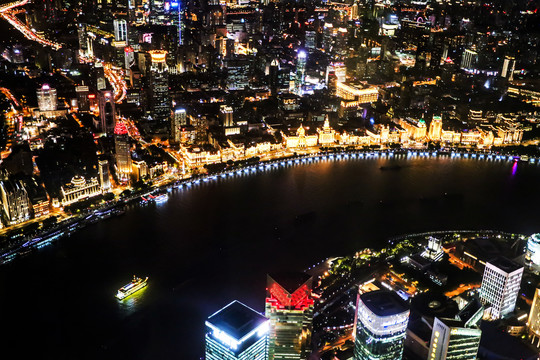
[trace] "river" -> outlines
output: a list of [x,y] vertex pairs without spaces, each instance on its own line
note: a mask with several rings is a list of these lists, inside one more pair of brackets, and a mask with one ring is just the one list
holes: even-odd
[[[172,191],[167,203],[130,206],[125,215],[98,223],[37,252],[0,268],[0,301],[3,350],[14,358],[99,359],[200,359],[204,352],[204,319],[235,298],[263,312],[266,272],[283,270],[301,270],[326,257],[349,254],[364,247],[380,247],[390,236],[434,230],[469,229],[492,229],[527,234],[539,231],[540,166],[524,163],[441,158],[402,158],[323,161],[308,165],[299,165],[231,177]],[[113,297],[117,290],[134,275],[151,277],[146,290],[120,303]]]

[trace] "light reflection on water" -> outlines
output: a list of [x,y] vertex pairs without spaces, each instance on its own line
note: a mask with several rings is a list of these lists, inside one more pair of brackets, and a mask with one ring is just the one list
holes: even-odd
[[139,306],[143,304],[147,295],[148,285],[143,288],[127,297],[121,300],[117,299],[118,305],[121,311],[126,315],[130,315],[136,312]]

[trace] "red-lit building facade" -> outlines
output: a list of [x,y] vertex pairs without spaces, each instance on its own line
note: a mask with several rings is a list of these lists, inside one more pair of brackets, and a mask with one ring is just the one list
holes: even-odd
[[270,319],[269,344],[269,360],[286,360],[306,359],[311,349],[311,340],[313,313],[312,284],[312,277],[304,273],[279,273],[267,275],[267,292],[265,310],[265,316]]

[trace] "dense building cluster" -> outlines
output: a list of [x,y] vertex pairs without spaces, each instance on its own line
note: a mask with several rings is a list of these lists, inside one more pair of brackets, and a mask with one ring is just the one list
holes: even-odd
[[[463,239],[447,236],[444,242],[439,238],[428,236],[424,247],[416,243],[406,250],[407,256],[394,260],[387,253],[408,246],[403,243],[386,250],[385,262],[376,261],[377,256],[367,251],[356,254],[355,259],[366,259],[372,269],[356,273],[350,266],[341,267],[344,263],[340,260],[324,273],[314,268],[316,276],[300,273],[277,273],[268,275],[264,315],[238,302],[233,302],[209,317],[206,323],[206,359],[310,359],[314,356],[319,359],[387,360],[502,359],[536,359],[539,353],[538,346],[540,316],[538,280],[538,266],[525,260],[537,255],[531,252],[529,244],[537,242],[538,234],[527,237],[494,233],[472,234]],[[482,251],[482,257],[473,262],[475,254]],[[446,280],[440,281],[442,271],[447,273]],[[433,282],[427,288],[423,281]]]
[[[58,0],[20,0],[0,5],[0,17],[7,34],[0,39],[0,222],[3,236],[16,229],[0,246],[4,250],[31,240],[44,226],[43,219],[54,216],[64,220],[62,231],[68,235],[71,225],[127,200],[144,199],[164,186],[200,175],[288,157],[351,150],[422,149],[520,155],[537,155],[540,117],[539,7],[535,1],[343,0],[338,1],[212,0],[88,0],[73,2]],[[493,322],[515,314],[525,265],[534,272],[540,268],[539,236],[532,236],[522,265],[492,252],[481,240],[459,244],[449,252],[434,238],[423,251],[408,255],[400,266],[416,272],[433,286],[445,286],[452,281],[437,265],[447,251],[460,266],[483,274],[475,295],[446,304],[455,310],[436,316],[419,310],[402,298],[418,287],[401,281],[397,271],[385,271],[389,283],[382,279],[365,293],[362,286],[354,305],[355,321],[349,338],[341,344],[314,338],[315,299],[311,277],[304,274],[269,275],[264,316],[235,301],[207,319],[206,359],[306,359],[315,343],[336,352],[347,343],[355,360],[400,359],[404,352],[413,359],[475,359],[479,350],[486,359],[497,359],[480,340],[497,336],[480,326],[480,317]],[[540,339],[538,291],[529,316],[529,336]],[[523,335],[519,324],[511,330]],[[22,223],[37,225],[31,230]]]
[[[215,164],[228,164],[255,158],[268,160],[300,153],[356,148],[459,148],[486,151],[532,143],[538,131],[538,33],[534,30],[539,16],[533,3],[503,1],[493,2],[382,1],[302,2],[276,1],[87,1],[76,3],[20,0],[0,7],[10,34],[1,44],[2,93],[7,107],[3,114],[2,143],[5,158],[15,144],[28,144],[36,163],[31,175],[46,188],[51,205],[59,207],[90,197],[99,191],[74,191],[72,179],[84,178],[86,185],[98,180],[102,192],[140,188],[141,183],[161,184],[166,180],[202,173]],[[51,163],[53,152],[68,150],[60,163]],[[8,171],[7,178],[14,181],[17,174]]]

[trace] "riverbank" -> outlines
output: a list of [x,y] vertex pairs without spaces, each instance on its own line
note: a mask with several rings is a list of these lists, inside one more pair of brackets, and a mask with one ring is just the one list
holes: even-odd
[[[322,161],[334,161],[372,159],[401,159],[432,158],[467,159],[481,161],[490,161],[515,163],[522,162],[536,165],[540,165],[540,158],[527,156],[509,155],[483,151],[409,150],[400,149],[396,150],[368,150],[350,149],[352,150],[330,151],[295,155],[272,160],[262,161],[229,167],[223,170],[202,175],[196,175],[180,180],[174,179],[150,190],[134,192],[107,203],[89,212],[85,212],[65,219],[55,227],[39,233],[30,237],[26,237],[4,249],[0,255],[0,265],[5,264],[17,258],[28,254],[61,238],[68,237],[79,230],[98,221],[124,213],[120,209],[129,204],[139,203],[142,197],[154,196],[165,191],[169,191],[174,188],[188,188],[198,185],[232,177],[264,172],[275,168],[316,163]],[[103,213],[109,214],[105,217]]]

